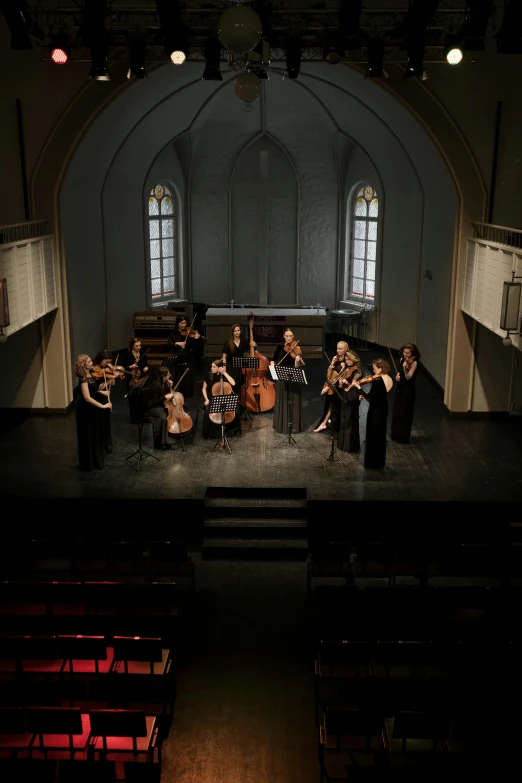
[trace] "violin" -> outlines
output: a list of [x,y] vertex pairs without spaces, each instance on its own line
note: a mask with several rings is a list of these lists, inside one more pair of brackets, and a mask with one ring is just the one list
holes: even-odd
[[[134,386],[141,376],[142,372],[139,366],[131,369],[130,372],[133,378],[129,382],[129,388],[135,387]],[[149,347],[139,359],[134,363],[137,363],[143,359],[150,349]]]
[[131,375],[133,374],[129,371],[125,370],[123,366],[117,366],[109,365],[106,367],[96,366],[92,368],[91,373],[92,377],[99,379],[103,378],[107,380],[111,380],[117,377],[121,377],[124,373]]
[[[175,435],[181,435],[186,434],[192,429],[193,425],[192,419],[188,413],[183,409],[184,401],[184,396],[176,390],[189,370],[188,366],[172,390],[173,397],[165,401],[164,405],[168,413],[168,433]],[[168,382],[172,385],[172,380]]]
[[[286,343],[283,347],[285,353],[290,354],[291,357],[295,359],[298,355],[301,359],[300,365],[304,366],[305,364],[304,359],[302,359],[302,349],[298,346],[299,340],[295,340],[291,343]],[[276,366],[279,366],[285,357],[283,357]]]
[[207,338],[201,334],[200,333],[199,331],[186,327],[185,329],[179,330],[180,335],[186,338],[188,337],[197,338],[195,339],[200,338],[206,340]]
[[335,388],[335,384],[339,383],[342,379],[346,379],[352,375],[354,371],[358,369],[356,364],[345,367],[341,372],[337,372],[330,367],[331,373],[329,378],[327,372],[327,380],[324,384],[320,395],[326,394],[333,395]]

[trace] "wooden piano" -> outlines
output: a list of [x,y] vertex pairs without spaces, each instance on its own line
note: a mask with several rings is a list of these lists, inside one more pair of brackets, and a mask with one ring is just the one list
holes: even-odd
[[169,345],[169,337],[174,328],[176,316],[183,313],[190,322],[191,318],[191,308],[180,307],[180,310],[158,310],[135,312],[133,319],[134,335],[140,338],[142,345],[142,353],[148,349],[148,362],[151,367],[160,366],[164,358],[172,355],[172,349]]

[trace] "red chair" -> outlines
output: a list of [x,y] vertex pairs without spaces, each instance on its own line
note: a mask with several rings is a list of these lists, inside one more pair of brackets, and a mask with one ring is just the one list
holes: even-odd
[[31,745],[31,753],[35,750],[42,752],[46,759],[48,750],[66,752],[73,758],[76,753],[86,751],[90,728],[88,715],[82,715],[80,708],[46,707],[28,707],[26,712],[27,728],[35,736]]
[[159,676],[168,676],[171,672],[171,658],[170,649],[162,647],[162,642],[161,638],[135,637],[125,637],[115,636],[113,646],[113,660],[110,671],[116,673],[123,670],[123,674],[147,674]]
[[138,710],[107,710],[90,710],[90,721],[91,735],[89,741],[91,751],[99,753],[101,758],[108,761],[107,754],[133,753],[136,757],[140,755],[146,760],[152,762],[157,749],[158,761],[161,762],[161,750],[159,740],[159,729],[156,716],[146,716],[144,711]]
[[112,657],[108,652],[107,642],[104,636],[64,635],[58,637],[58,647],[60,656],[64,659],[61,671],[68,672],[72,675],[82,673],[106,673],[111,669]]

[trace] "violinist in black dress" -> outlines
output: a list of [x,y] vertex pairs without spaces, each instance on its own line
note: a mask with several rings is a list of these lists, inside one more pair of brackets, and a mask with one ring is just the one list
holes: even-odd
[[416,344],[409,343],[400,347],[401,359],[398,372],[395,378],[397,384],[392,414],[391,435],[392,440],[405,444],[410,442],[415,402],[415,384],[417,376],[418,365],[421,356]]
[[[110,393],[110,388],[115,385],[115,380],[121,376],[121,374],[113,371],[113,358],[112,354],[108,349],[104,349],[97,354],[93,361],[95,373],[97,377],[97,386],[94,397],[100,403],[105,403]],[[102,447],[104,452],[108,454],[112,453],[113,447],[111,428],[111,410],[104,410],[102,417],[101,431]]]
[[[204,439],[221,438],[221,424],[214,422],[210,419],[210,404],[213,397],[213,386],[223,378],[223,382],[228,382],[232,388],[232,394],[237,394],[236,383],[232,375],[226,367],[221,359],[212,362],[210,371],[205,378],[202,388],[202,392],[204,400],[204,410],[202,430],[202,435]],[[228,436],[235,436],[241,434],[241,428],[240,417],[236,408],[234,419],[225,426],[225,431]]]
[[[367,415],[366,438],[364,464],[365,468],[379,469],[385,466],[386,458],[386,433],[388,409],[387,395],[393,385],[393,381],[389,374],[390,366],[386,360],[377,359],[372,363],[373,373],[370,393],[363,391],[359,381],[355,381],[354,386],[360,390],[360,394],[370,403]],[[362,379],[363,383],[369,381]]]
[[339,422],[338,448],[343,451],[355,453],[360,451],[359,418],[360,392],[353,383],[358,382],[362,376],[360,368],[360,359],[356,354],[348,352],[345,357],[348,368],[347,375],[339,380],[339,393],[341,398],[339,408],[340,415]]
[[133,385],[132,382],[138,380],[148,374],[149,370],[146,354],[143,354],[141,350],[142,347],[140,338],[134,337],[129,340],[129,349],[122,354],[121,359],[121,363],[126,372],[125,377],[127,388],[127,398],[129,406],[129,411],[132,421],[139,421],[143,415],[143,410],[141,392],[130,393]]
[[[277,381],[273,419],[273,428],[276,432],[286,434],[288,430],[288,408],[289,396],[291,399],[292,432],[297,433],[302,432],[302,399],[301,388],[302,384],[282,381]],[[299,368],[303,363],[300,356],[292,357],[290,351],[285,351],[285,344],[288,348],[295,343],[295,338],[292,330],[288,329],[284,332],[284,343],[276,348],[271,365],[276,365]]]
[[[243,358],[249,351],[251,342],[241,334],[241,326],[238,324],[233,324],[231,328],[229,338],[223,347],[222,360],[226,368],[227,373],[234,379],[236,387],[234,393],[239,394],[240,388],[243,384],[244,374],[241,368],[232,367],[232,358]],[[252,342],[253,348],[257,344]]]
[[[338,431],[340,415],[340,395],[335,393],[332,389],[332,394],[327,393],[330,388],[328,384],[333,382],[339,374],[344,372],[347,368],[346,355],[349,349],[348,343],[344,341],[337,342],[336,354],[329,366],[327,372],[325,384],[321,393],[325,396],[323,415],[322,419],[314,430],[316,433],[326,429],[330,420],[336,432]],[[338,391],[337,381],[334,384]]]
[[196,332],[192,337],[188,332],[188,325],[185,316],[178,314],[175,320],[174,330],[171,334],[172,346],[172,350],[177,359],[176,363],[172,368],[172,378],[175,386],[188,366],[189,371],[184,377],[177,389],[183,396],[186,399],[194,395],[194,376],[195,372],[194,349],[196,345],[196,340],[200,339],[200,334]]
[[93,365],[91,358],[85,354],[80,354],[77,359],[74,372],[79,379],[79,390],[77,394],[76,415],[79,464],[81,469],[86,470],[101,469],[104,465],[104,457],[102,445],[102,418],[105,412],[110,413],[112,406],[108,399],[108,393],[102,394],[103,403],[96,399],[96,393],[99,385],[96,379],[91,376]]

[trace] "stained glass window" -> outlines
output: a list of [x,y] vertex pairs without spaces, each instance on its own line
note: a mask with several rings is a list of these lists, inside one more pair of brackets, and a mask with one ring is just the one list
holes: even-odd
[[379,206],[377,194],[373,188],[367,185],[361,188],[355,196],[352,215],[351,232],[352,253],[350,277],[350,295],[358,298],[374,300],[375,296],[376,263],[377,255],[378,225],[377,221]]
[[177,264],[176,205],[174,198],[166,186],[158,184],[150,192],[148,200],[149,230],[150,269],[151,277],[151,293],[153,301],[165,298],[178,296],[177,289],[176,270]]

